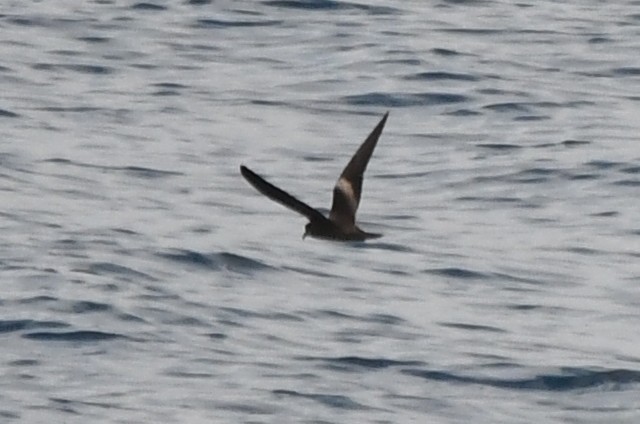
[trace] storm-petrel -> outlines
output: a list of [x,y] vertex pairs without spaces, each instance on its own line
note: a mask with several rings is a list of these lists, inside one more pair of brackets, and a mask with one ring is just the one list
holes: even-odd
[[328,219],[322,213],[268,182],[245,166],[241,164],[240,169],[244,178],[261,193],[271,199],[307,217],[310,221],[306,226],[303,238],[308,235],[317,238],[339,241],[362,241],[366,239],[380,237],[382,234],[369,233],[362,230],[355,224],[355,216],[360,200],[365,169],[380,136],[388,116],[388,111],[355,153],[341,174],[334,188],[332,206]]

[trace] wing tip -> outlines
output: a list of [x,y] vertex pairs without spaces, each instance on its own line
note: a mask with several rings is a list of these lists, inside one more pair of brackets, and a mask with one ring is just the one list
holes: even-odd
[[243,178],[253,186],[257,188],[256,184],[260,181],[261,178],[254,172],[243,164],[241,164],[240,167],[240,171]]
[[382,127],[383,126],[384,126],[386,122],[390,112],[388,111],[386,111],[381,120],[379,124],[378,125]]
[[243,175],[246,179],[248,175],[252,175],[253,173],[250,169],[243,164],[241,164],[240,167],[240,171],[242,175]]

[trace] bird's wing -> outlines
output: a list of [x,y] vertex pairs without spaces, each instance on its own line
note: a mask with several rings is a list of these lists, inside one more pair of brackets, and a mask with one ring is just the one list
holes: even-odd
[[327,219],[322,213],[295,198],[289,194],[268,182],[245,166],[241,165],[240,167],[241,173],[248,182],[261,193],[272,200],[281,204],[286,207],[303,215],[311,221],[326,221]]
[[351,226],[355,225],[355,216],[360,201],[363,181],[363,175],[373,151],[381,134],[389,114],[388,111],[355,153],[341,174],[334,188],[332,208],[330,214],[330,219],[342,226]]

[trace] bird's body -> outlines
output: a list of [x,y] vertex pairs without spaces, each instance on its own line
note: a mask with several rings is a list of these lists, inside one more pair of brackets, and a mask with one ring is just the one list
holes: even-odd
[[333,222],[329,221],[330,225],[326,226],[323,224],[319,225],[311,222],[306,225],[305,230],[305,236],[308,235],[316,238],[337,241],[362,241],[373,238],[378,238],[382,236],[382,234],[376,233],[369,233],[364,231],[357,226],[355,226],[351,229],[345,229],[337,226]]
[[307,217],[310,222],[306,225],[304,237],[308,235],[316,238],[340,241],[362,241],[367,239],[380,237],[382,234],[369,233],[362,230],[355,224],[355,215],[360,202],[363,180],[363,175],[369,160],[380,136],[388,116],[388,111],[356,152],[341,174],[334,188],[332,206],[328,219],[320,212],[268,182],[245,166],[241,165],[240,169],[244,178],[261,193],[273,200]]

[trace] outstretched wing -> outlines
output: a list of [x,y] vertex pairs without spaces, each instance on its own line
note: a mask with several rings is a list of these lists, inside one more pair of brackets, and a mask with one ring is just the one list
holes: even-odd
[[268,182],[245,166],[241,165],[240,167],[241,173],[248,182],[261,193],[276,202],[307,217],[311,221],[324,221],[328,219],[320,212],[295,198],[289,194]]
[[330,219],[343,227],[350,227],[355,225],[355,215],[360,202],[364,173],[370,158],[385,125],[389,112],[387,112],[356,152],[341,174],[334,188],[332,206],[330,214]]

